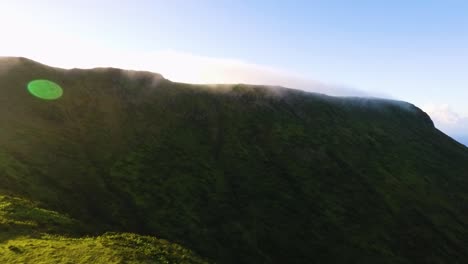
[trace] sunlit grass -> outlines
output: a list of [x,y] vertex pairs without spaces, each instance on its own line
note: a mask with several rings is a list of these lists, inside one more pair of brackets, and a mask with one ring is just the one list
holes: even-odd
[[[203,260],[181,246],[155,237],[144,236],[128,233],[107,233],[103,235],[94,237],[86,236],[75,236],[80,230],[81,223],[57,212],[37,207],[32,203],[24,199],[6,196],[2,195],[0,199],[0,263],[126,263],[206,263]],[[67,233],[75,233],[74,237],[62,234]]]
[[45,236],[38,238],[19,237],[0,245],[0,263],[207,263],[189,251],[176,244],[169,243],[168,241],[158,239],[151,237],[125,233],[120,234],[114,233],[110,233],[97,237],[75,238],[71,238],[59,236]]

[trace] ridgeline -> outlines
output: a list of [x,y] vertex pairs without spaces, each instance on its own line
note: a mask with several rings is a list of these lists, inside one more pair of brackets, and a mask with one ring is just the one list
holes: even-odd
[[[13,263],[63,262],[82,263],[269,263],[463,263],[468,257],[468,149],[436,129],[428,115],[409,103],[379,99],[334,97],[278,87],[242,85],[194,85],[172,82],[154,73],[105,68],[88,70],[52,68],[23,58],[0,58],[0,262]],[[53,100],[44,100],[33,95],[27,89],[29,83],[36,80],[48,80],[54,88]]]

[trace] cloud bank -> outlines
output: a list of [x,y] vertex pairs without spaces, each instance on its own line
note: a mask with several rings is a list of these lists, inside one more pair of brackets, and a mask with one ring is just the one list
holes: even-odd
[[437,127],[446,133],[461,141],[468,146],[468,117],[457,113],[451,109],[449,105],[445,104],[438,105],[434,104],[429,104],[422,107],[424,111],[425,111],[430,115],[434,122]]
[[148,71],[162,74],[166,78],[172,81],[201,84],[234,84],[238,83],[281,86],[337,96],[375,96],[363,91],[339,85],[327,84],[280,69],[250,63],[234,59],[223,59],[200,56],[172,50],[148,53],[133,53],[111,52],[107,50],[89,53],[79,53],[73,52],[65,54],[56,53],[44,55],[37,53],[25,56],[29,58],[51,66],[63,68],[82,68],[113,67],[127,69]]

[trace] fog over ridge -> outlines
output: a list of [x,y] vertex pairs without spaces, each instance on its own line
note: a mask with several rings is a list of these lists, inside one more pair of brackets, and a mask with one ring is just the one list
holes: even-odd
[[[128,75],[131,76],[133,71],[147,71],[160,74],[164,77],[172,81],[199,84],[234,84],[238,83],[258,85],[279,86],[334,96],[356,97],[357,102],[372,98],[385,98],[410,110],[410,104],[397,100],[388,95],[365,91],[341,85],[325,83],[281,69],[251,63],[240,60],[216,58],[195,55],[188,53],[170,50],[146,53],[130,52],[120,52],[109,50],[99,50],[91,49],[87,56],[82,56],[81,53],[71,52],[62,49],[52,54],[31,51],[27,54],[16,54],[50,66],[68,69],[77,68],[86,69],[104,67],[111,67],[131,70]],[[431,116],[436,126],[447,134],[457,138],[468,137],[468,117],[458,114],[445,105],[418,105]],[[5,58],[12,61],[0,67],[0,75],[7,73],[9,66],[13,66],[19,60],[14,58]]]

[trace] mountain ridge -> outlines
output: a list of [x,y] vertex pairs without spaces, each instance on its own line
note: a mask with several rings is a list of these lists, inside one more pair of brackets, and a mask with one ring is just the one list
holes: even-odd
[[[20,59],[19,64],[3,66],[9,72],[0,76],[0,129],[0,194],[31,200],[47,210],[56,211],[85,224],[87,234],[97,236],[110,232],[129,232],[160,237],[184,246],[211,261],[222,263],[341,263],[345,262],[376,263],[439,263],[460,261],[467,257],[468,217],[464,210],[467,189],[468,149],[435,128],[429,116],[414,105],[383,99],[341,98],[276,87],[241,85],[194,85],[172,82],[159,75],[108,68],[63,70]],[[31,96],[25,86],[33,79],[45,79],[58,83],[63,89],[63,95],[59,100],[45,101]]]
[[[363,106],[376,107],[382,106],[378,104],[386,104],[399,106],[403,109],[419,112],[433,123],[432,119],[423,110],[408,102],[394,99],[375,97],[343,96],[332,96],[311,91],[302,90],[289,87],[269,85],[254,85],[238,83],[236,84],[195,84],[194,87],[205,88],[211,88],[217,90],[225,91],[237,85],[245,85],[245,86],[261,88],[269,91],[274,95],[281,96],[282,93],[293,92],[318,96],[323,96],[328,98],[331,100],[339,98],[353,100],[356,102],[346,102],[349,103],[359,104]],[[164,78],[161,74],[149,71],[122,69],[111,67],[76,68],[67,69],[56,67],[52,67],[24,57],[4,57],[0,56],[0,65],[7,69],[12,67],[16,64],[23,63],[45,67],[55,70],[62,71],[74,71],[105,72],[118,72],[131,78],[154,78],[156,82],[152,85],[156,85],[159,80],[169,80]],[[188,83],[180,83],[183,84],[192,85]],[[7,65],[11,63],[11,67]]]

